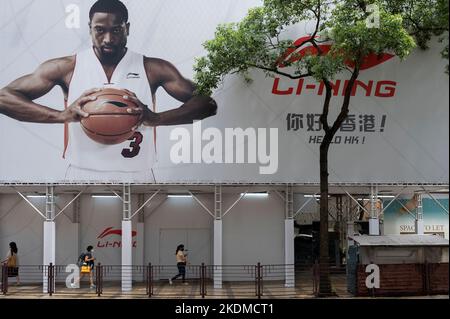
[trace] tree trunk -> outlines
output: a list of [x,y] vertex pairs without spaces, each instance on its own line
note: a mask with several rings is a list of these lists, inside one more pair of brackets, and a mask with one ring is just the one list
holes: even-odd
[[336,133],[348,115],[351,92],[359,73],[360,63],[357,63],[352,73],[352,75],[346,88],[344,98],[340,112],[330,129],[327,121],[332,89],[329,81],[325,79],[326,95],[322,114],[320,120],[323,126],[325,133],[324,138],[320,146],[320,237],[319,272],[319,296],[325,297],[332,295],[332,291],[329,268],[330,264],[329,258],[328,209],[328,152],[332,141]]
[[328,222],[328,152],[330,144],[324,140],[320,147],[320,237],[319,282],[319,296],[323,297],[330,296],[332,292],[331,290],[331,286],[329,270],[329,245]]

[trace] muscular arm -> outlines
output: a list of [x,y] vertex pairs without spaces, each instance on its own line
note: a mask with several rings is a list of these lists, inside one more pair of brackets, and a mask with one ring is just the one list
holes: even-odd
[[0,113],[4,114],[19,121],[43,123],[62,123],[66,120],[63,112],[33,102],[33,100],[38,98],[44,95],[57,85],[60,85],[64,89],[66,86],[66,79],[73,71],[75,63],[75,57],[66,57],[47,61],[40,65],[34,73],[24,76],[14,81],[4,88],[0,90]]
[[216,114],[217,108],[216,102],[212,98],[207,96],[195,95],[195,87],[193,83],[187,79],[185,79],[173,65],[164,60],[152,58],[146,58],[145,65],[147,76],[154,95],[158,87],[163,87],[167,93],[176,99],[184,103],[179,107],[165,112],[157,113],[152,125],[170,125],[187,124],[191,123],[195,120],[200,120]]

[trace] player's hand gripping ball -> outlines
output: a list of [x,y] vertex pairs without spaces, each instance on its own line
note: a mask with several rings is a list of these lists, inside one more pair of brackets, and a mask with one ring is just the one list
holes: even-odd
[[137,104],[131,100],[123,98],[129,95],[126,91],[118,89],[106,88],[92,94],[96,99],[85,104],[82,108],[84,112],[89,113],[89,117],[81,119],[81,125],[85,133],[93,140],[99,143],[109,145],[122,143],[130,138],[134,133],[135,128],[139,125],[142,119],[142,113],[129,113],[128,109],[138,108]]

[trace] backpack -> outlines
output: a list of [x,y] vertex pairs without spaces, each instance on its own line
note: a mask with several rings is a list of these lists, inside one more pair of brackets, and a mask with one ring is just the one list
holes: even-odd
[[77,265],[80,267],[84,264],[85,264],[85,258],[86,254],[85,253],[81,253],[78,259]]

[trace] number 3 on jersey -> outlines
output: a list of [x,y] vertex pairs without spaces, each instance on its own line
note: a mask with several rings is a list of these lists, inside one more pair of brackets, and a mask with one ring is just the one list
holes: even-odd
[[128,148],[123,149],[121,153],[123,157],[128,158],[132,158],[136,157],[139,153],[141,148],[140,147],[141,142],[142,143],[143,139],[143,135],[139,132],[135,132],[133,136],[129,139],[131,142]]

